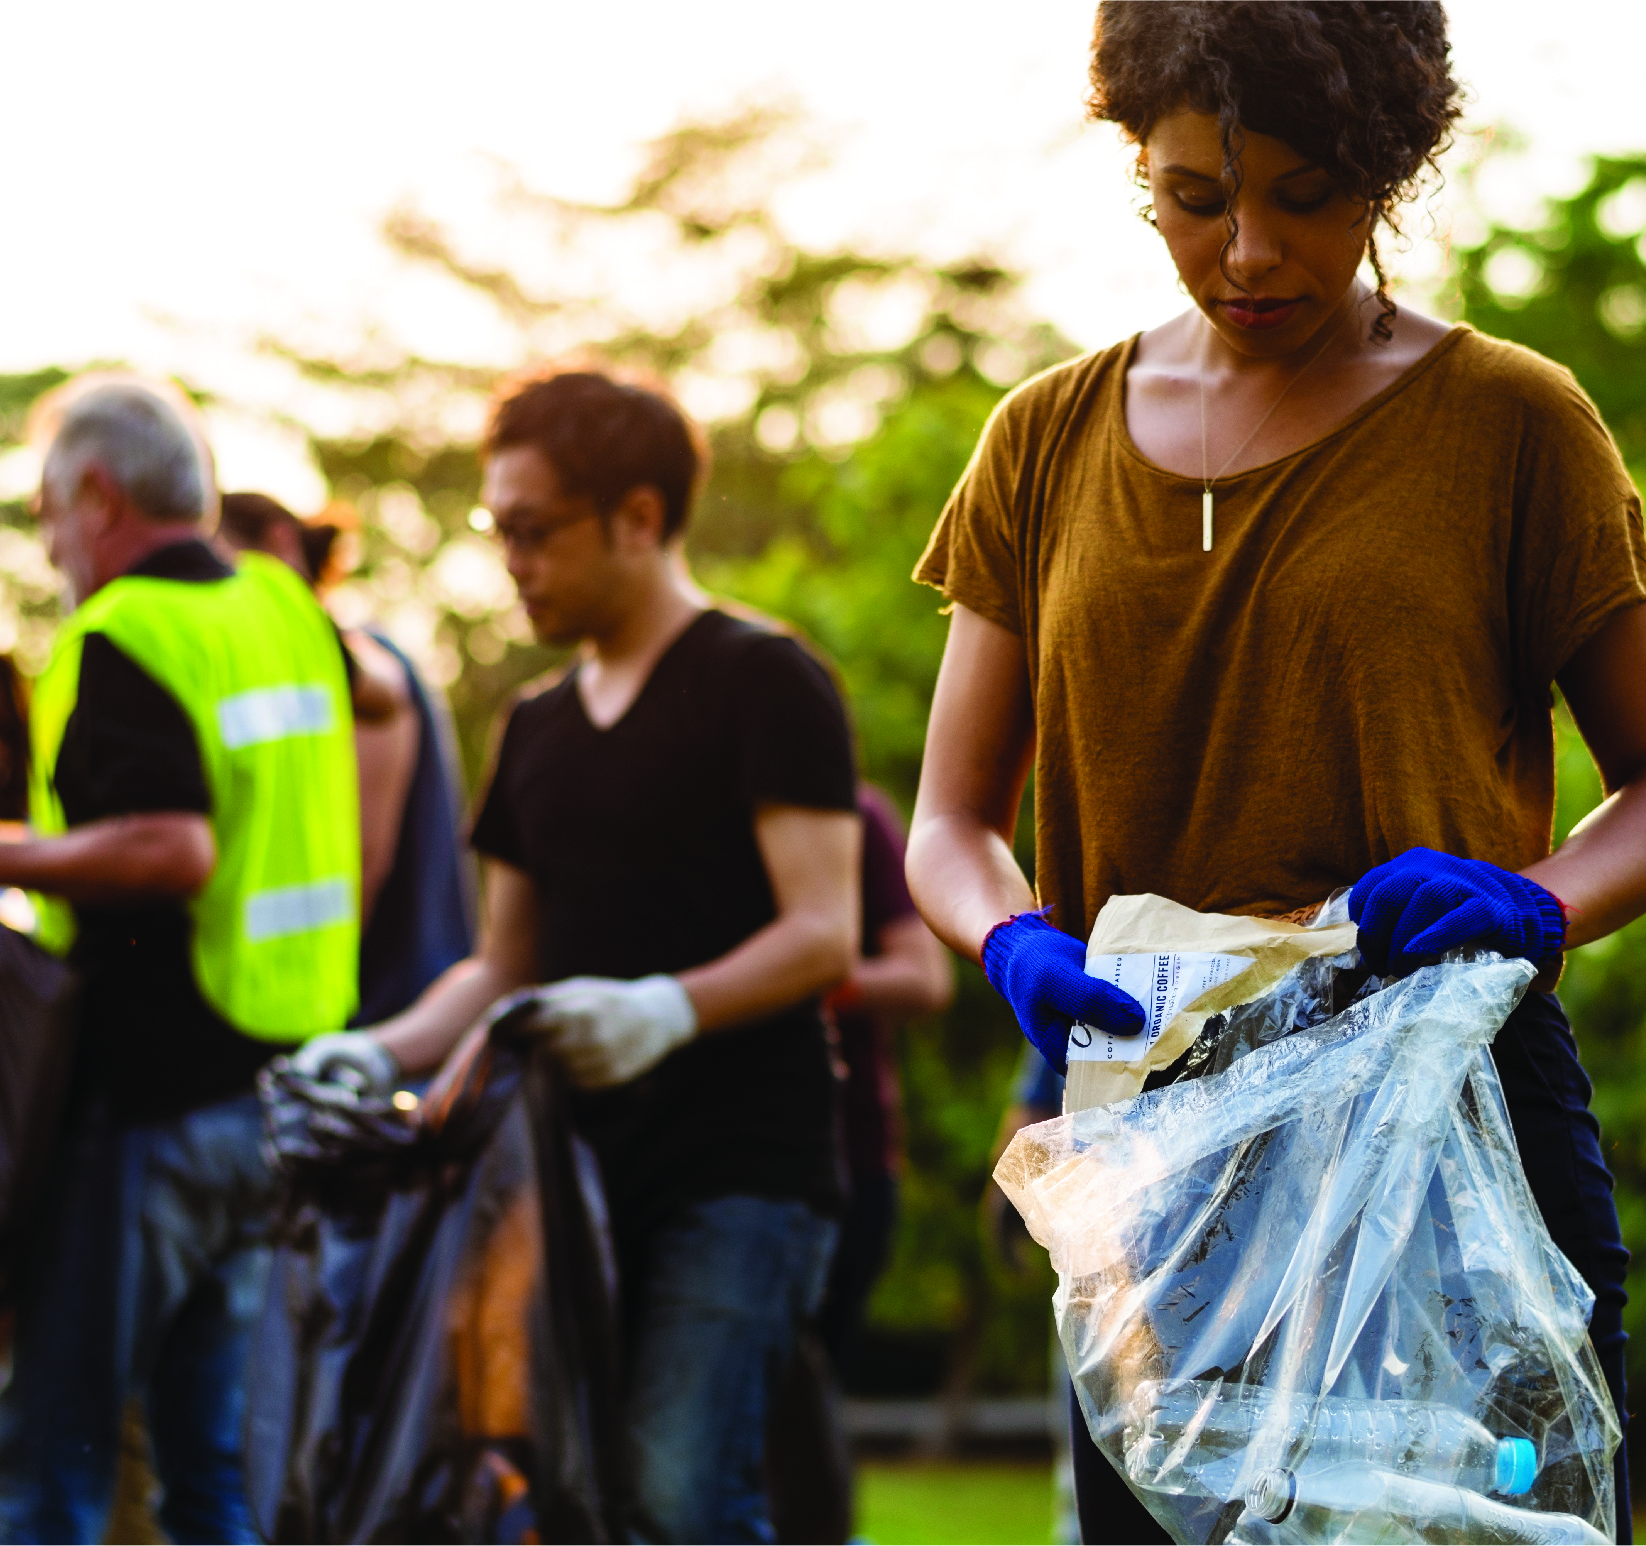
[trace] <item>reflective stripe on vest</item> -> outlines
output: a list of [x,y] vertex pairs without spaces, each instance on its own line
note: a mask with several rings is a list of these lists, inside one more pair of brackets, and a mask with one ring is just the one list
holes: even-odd
[[[43,834],[66,830],[53,778],[59,749],[77,696],[82,642],[89,633],[101,633],[172,695],[194,728],[210,800],[218,865],[190,905],[195,978],[205,999],[241,1032],[269,1040],[296,1040],[344,1025],[357,1000],[360,866],[358,791],[347,683],[337,633],[301,580],[277,561],[248,553],[233,578],[197,583],[128,576],[110,583],[65,621],[34,696],[31,821]],[[39,939],[50,948],[65,950],[72,940],[72,914],[60,902],[44,907]]]
[[353,894],[348,878],[338,877],[308,884],[278,888],[249,896],[244,903],[244,931],[248,940],[254,942],[302,933],[353,919]]
[[334,728],[332,692],[324,685],[283,685],[240,693],[219,702],[216,711],[219,728],[225,747],[232,751],[298,734],[322,734]]

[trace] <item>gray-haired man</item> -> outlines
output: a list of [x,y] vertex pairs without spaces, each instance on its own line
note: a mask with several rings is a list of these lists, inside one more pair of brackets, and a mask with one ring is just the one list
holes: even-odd
[[71,1119],[18,1306],[13,1380],[0,1398],[0,1531],[8,1540],[99,1541],[105,1532],[126,1399],[143,1397],[163,1491],[160,1519],[175,1541],[254,1540],[241,1481],[242,1369],[248,1332],[261,1304],[270,1178],[261,1157],[253,1075],[271,1055],[345,1019],[353,1007],[358,940],[359,838],[347,675],[338,637],[301,580],[276,561],[251,557],[236,571],[203,540],[203,522],[216,503],[203,445],[165,393],[129,380],[84,384],[61,405],[43,476],[39,511],[51,554],[75,602],[34,693],[30,838],[0,846],[0,880],[41,894],[41,942],[70,954],[84,978],[84,1000]]

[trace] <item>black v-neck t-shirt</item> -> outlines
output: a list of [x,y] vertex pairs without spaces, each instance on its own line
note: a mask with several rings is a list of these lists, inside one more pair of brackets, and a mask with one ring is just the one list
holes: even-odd
[[[626,714],[604,731],[591,724],[577,690],[575,669],[512,709],[471,839],[476,850],[525,872],[534,882],[540,914],[539,971],[545,983],[583,974],[628,979],[683,971],[723,957],[777,916],[752,824],[756,808],[767,803],[846,812],[856,810],[853,752],[844,707],[826,671],[791,638],[712,609],[698,616],[669,647]],[[599,1156],[618,1234],[627,1243],[653,1229],[685,1202],[739,1193],[798,1199],[831,1214],[842,1203],[834,1073],[816,999],[761,1021],[700,1036],[625,1086],[576,1094],[575,1116]]]

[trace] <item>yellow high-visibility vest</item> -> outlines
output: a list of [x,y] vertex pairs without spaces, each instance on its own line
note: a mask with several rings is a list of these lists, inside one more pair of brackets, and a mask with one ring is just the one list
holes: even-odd
[[[90,632],[104,635],[175,698],[193,726],[205,774],[218,857],[212,876],[190,903],[193,970],[203,998],[244,1034],[268,1040],[297,1040],[343,1026],[357,1003],[360,875],[358,787],[348,686],[336,631],[302,580],[276,560],[247,553],[233,577],[203,583],[125,575],[101,589],[64,622],[32,697],[30,823],[40,835],[61,834],[67,827],[54,779],[59,750],[77,698],[83,641]],[[59,898],[36,898],[39,942],[60,954],[73,943],[73,911]]]

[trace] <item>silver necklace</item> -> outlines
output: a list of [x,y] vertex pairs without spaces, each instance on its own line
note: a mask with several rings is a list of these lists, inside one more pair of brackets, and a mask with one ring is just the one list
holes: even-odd
[[1341,331],[1351,309],[1280,392],[1262,418],[1215,474],[1208,474],[1205,382],[1207,363],[1207,349],[1203,346],[1202,369],[1199,380],[1203,486],[1202,509],[1202,551],[1211,552],[1213,544],[1213,485],[1227,470],[1251,442],[1268,421],[1285,397]]

